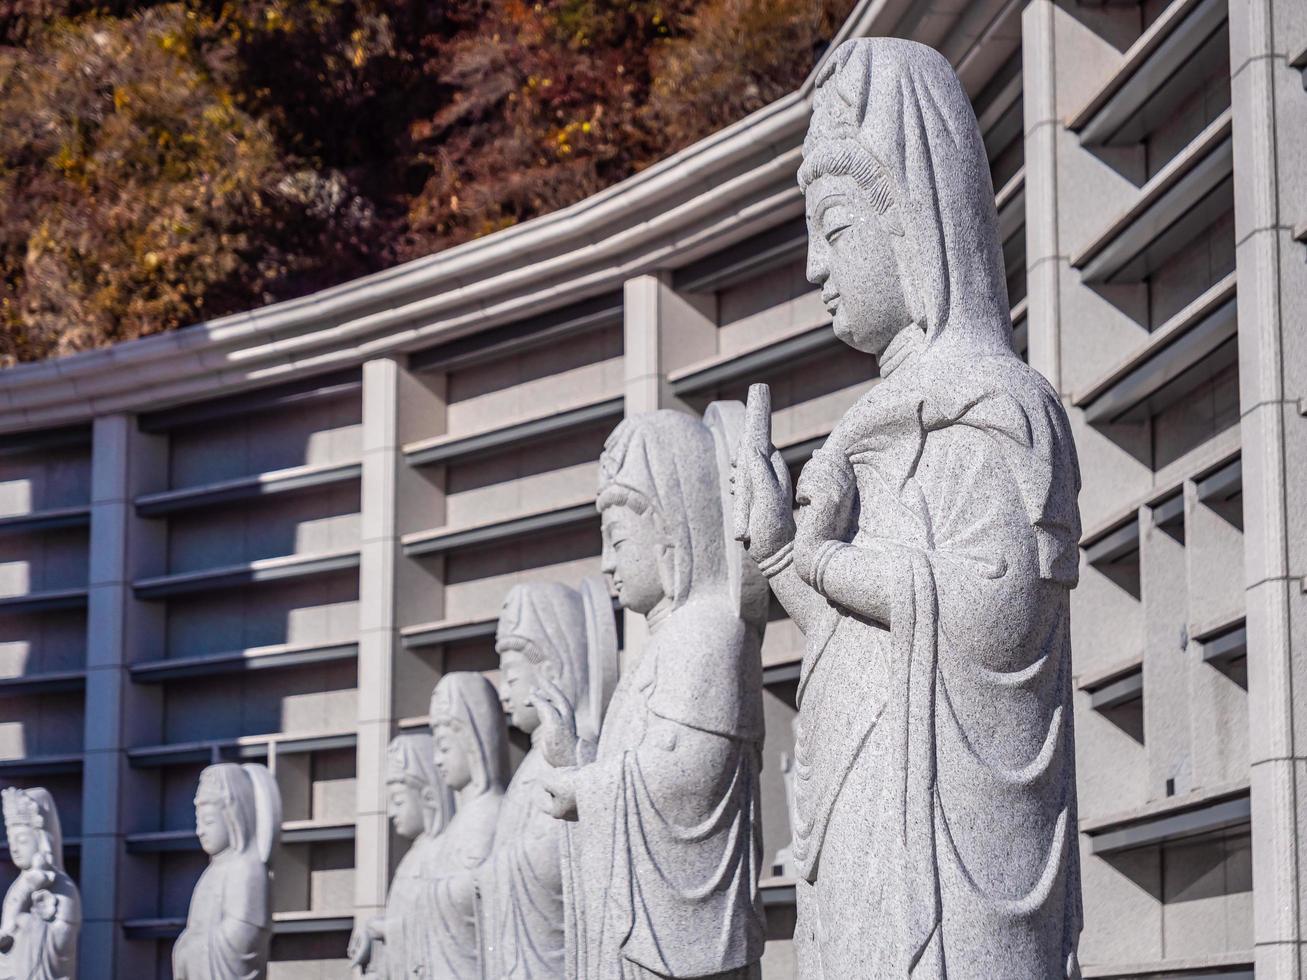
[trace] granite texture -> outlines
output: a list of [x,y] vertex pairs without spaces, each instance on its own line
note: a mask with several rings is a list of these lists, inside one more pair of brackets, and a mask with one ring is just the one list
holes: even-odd
[[57,810],[51,794],[43,788],[7,788],[0,793],[11,859],[20,873],[7,892],[0,910],[0,980],[75,980],[77,973],[77,949],[81,918],[80,892],[64,868],[62,834]]
[[[646,618],[650,632],[645,652],[617,684],[592,763],[560,766],[543,777],[545,806],[555,816],[577,822],[573,836],[581,886],[575,900],[572,976],[593,980],[639,977],[743,977],[755,975],[764,944],[764,923],[758,886],[761,857],[758,780],[763,735],[759,647],[765,625],[766,589],[756,570],[727,532],[729,461],[743,424],[743,405],[722,403],[711,406],[704,421],[667,409],[628,418],[608,437],[601,460],[598,505],[602,517],[604,565],[623,607]],[[546,739],[558,725],[557,712],[544,712]]]
[[[552,581],[515,586],[507,595],[499,620],[495,645],[501,662],[501,699],[514,726],[531,736],[532,746],[512,778],[500,812],[493,854],[478,874],[479,916],[483,976],[506,980],[536,980],[567,977],[565,899],[575,893],[577,867],[571,859],[570,826],[553,818],[542,806],[541,778],[552,770],[546,753],[569,762],[593,753],[598,727],[617,678],[617,637],[610,597],[602,578],[585,579],[579,591]],[[541,710],[569,719],[548,729],[541,726]]]
[[805,980],[904,977],[1073,977],[1081,922],[1071,690],[1069,593],[1078,578],[1078,464],[1065,413],[1048,383],[1014,354],[993,195],[985,153],[970,102],[944,57],[914,42],[876,37],[842,44],[820,77],[800,173],[809,226],[808,279],[819,287],[841,341],[879,357],[882,379],[845,414],[798,480],[795,518],[788,475],[770,443],[766,386],[751,389],[747,434],[738,459],[735,528],[808,643],[798,689],[793,858],[798,873],[796,947]]
[[201,774],[195,800],[197,837],[210,862],[192,892],[186,926],[172,950],[174,980],[259,980],[266,976],[271,934],[270,864],[280,838],[282,811],[280,795],[275,779],[264,765],[224,763],[208,766]]
[[405,906],[405,914],[412,927],[404,931],[402,961],[412,964],[409,974],[439,980],[477,980],[481,975],[477,927],[476,874],[491,853],[508,777],[508,735],[504,716],[495,688],[481,673],[452,672],[441,678],[431,695],[430,712],[435,768],[456,799],[454,814],[444,831],[432,842],[429,861],[423,871],[424,882]]
[[421,895],[431,877],[430,868],[438,861],[442,835],[453,813],[453,795],[434,767],[434,740],[429,733],[405,733],[394,738],[388,745],[386,780],[391,821],[396,835],[412,842],[396,868],[388,893],[385,915],[357,925],[348,947],[351,965],[367,976],[384,980],[400,980],[422,975],[426,965],[419,955],[425,943],[410,940],[413,932],[425,934],[426,924],[413,916],[413,909],[422,907]]

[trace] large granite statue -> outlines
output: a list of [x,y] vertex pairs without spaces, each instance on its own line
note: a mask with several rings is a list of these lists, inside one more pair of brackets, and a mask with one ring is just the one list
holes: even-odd
[[434,740],[429,733],[405,733],[394,738],[388,746],[386,783],[389,794],[389,813],[396,833],[412,842],[397,866],[388,892],[385,915],[357,926],[349,942],[350,965],[379,980],[408,980],[428,974],[428,963],[421,958],[425,949],[428,924],[420,911],[424,906],[423,893],[440,862],[441,836],[453,813],[453,796],[434,768]]
[[[609,437],[602,456],[598,506],[602,516],[604,566],[624,607],[645,616],[651,633],[644,653],[617,685],[592,764],[557,769],[545,779],[550,812],[578,822],[574,836],[581,868],[577,944],[577,977],[593,980],[645,977],[755,977],[765,940],[758,883],[761,858],[758,791],[762,736],[760,641],[765,624],[766,588],[725,528],[731,443],[742,425],[742,405],[711,405],[706,423],[680,412],[660,411],[627,419]],[[545,714],[550,731],[570,728],[555,706]]]
[[211,861],[196,885],[191,898],[186,927],[176,941],[172,952],[174,980],[262,980],[266,975],[271,933],[270,862],[280,838],[282,801],[275,779],[264,765],[223,763],[207,767],[201,774],[195,801],[197,837]]
[[847,42],[836,51],[819,81],[800,174],[809,225],[808,278],[820,288],[841,341],[879,357],[882,380],[846,413],[799,478],[796,527],[786,469],[771,449],[764,391],[751,392],[748,433],[739,459],[737,529],[808,642],[799,685],[794,858],[800,876],[796,941],[803,978],[1078,977],[1076,950],[1081,925],[1068,621],[1069,591],[1077,582],[1079,470],[1066,416],[1052,388],[1014,354],[992,187],[980,134],[968,98],[944,57],[914,42],[882,38]]
[[81,903],[78,889],[64,869],[60,820],[51,794],[45,788],[5,788],[0,794],[11,859],[20,873],[6,893],[0,912],[0,980],[76,980],[78,936],[81,923]]
[[430,705],[430,721],[434,743],[434,766],[455,797],[455,812],[447,827],[431,844],[424,882],[405,903],[405,914],[415,927],[405,931],[402,951],[394,954],[413,967],[412,975],[438,980],[476,980],[481,976],[476,919],[476,872],[491,852],[508,774],[507,728],[495,688],[483,675],[471,672],[456,672],[445,675],[434,688]]
[[[610,597],[602,578],[584,580],[580,592],[559,583],[533,583],[516,586],[508,593],[499,620],[496,643],[501,665],[501,697],[513,725],[532,736],[532,747],[512,778],[500,811],[493,853],[478,875],[481,902],[480,927],[484,977],[499,980],[564,980],[574,974],[566,961],[565,893],[573,893],[576,886],[567,833],[570,827],[544,811],[541,778],[550,772],[541,720],[535,692],[546,688],[552,701],[574,716],[580,711],[582,736],[592,759],[599,725],[617,679],[617,638]],[[576,765],[575,755],[565,762]]]

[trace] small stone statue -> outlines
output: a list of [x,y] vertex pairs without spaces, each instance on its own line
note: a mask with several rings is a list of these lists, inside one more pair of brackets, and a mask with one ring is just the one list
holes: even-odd
[[[788,825],[792,834],[796,823],[794,789],[794,761],[792,755],[787,752],[781,754],[780,765],[785,790]],[[792,840],[779,849],[773,857],[772,866],[772,876],[790,879],[797,877],[793,854],[793,845]]]
[[[704,422],[682,413],[664,410],[625,419],[604,444],[597,504],[602,516],[604,566],[624,607],[646,617],[651,635],[640,660],[618,683],[591,764],[561,766],[544,780],[550,813],[575,821],[581,883],[579,925],[576,977],[597,980],[649,977],[742,978],[756,976],[765,940],[758,881],[761,861],[758,784],[763,734],[760,647],[766,612],[766,586],[726,531],[729,461],[744,418],[739,402],[711,405]],[[577,741],[567,716],[547,711],[548,743]],[[551,762],[569,762],[551,752]]]
[[0,980],[75,980],[77,973],[77,949],[81,917],[80,892],[64,869],[60,820],[51,794],[45,788],[5,788],[0,794],[11,859],[21,873],[7,891],[0,912]]
[[[568,765],[575,765],[577,749],[593,758],[603,711],[617,679],[617,637],[610,596],[602,578],[585,579],[579,592],[559,583],[534,583],[515,586],[506,597],[498,626],[496,644],[501,664],[501,698],[515,727],[531,735],[533,745],[512,778],[500,812],[494,851],[478,876],[481,901],[481,943],[484,977],[500,980],[563,980],[573,974],[566,961],[565,893],[575,889],[567,826],[542,809],[541,779],[551,771],[544,752],[560,746],[544,744],[544,735],[561,729],[541,727],[541,711],[560,711],[581,716],[579,741],[562,747]],[[548,700],[537,692],[546,689]]]
[[[424,871],[425,882],[406,903],[406,917],[416,925],[404,933],[402,956],[415,975],[436,980],[476,980],[481,976],[476,917],[476,872],[491,852],[508,774],[507,727],[495,688],[481,673],[456,672],[445,675],[437,684],[431,697],[430,720],[435,749],[434,762],[439,775],[455,795],[455,812],[446,829],[430,844],[431,859]],[[424,923],[426,929],[420,936],[415,926]]]
[[396,868],[387,898],[385,915],[357,926],[348,946],[351,965],[362,971],[364,976],[387,980],[402,980],[423,975],[426,963],[410,957],[425,950],[426,920],[416,913],[423,903],[422,894],[440,860],[440,839],[453,813],[453,796],[434,768],[434,741],[429,733],[406,733],[393,738],[387,750],[387,780],[390,815],[396,834],[412,842]]
[[973,977],[1079,977],[1076,951],[1081,925],[1068,596],[1078,577],[1078,464],[1066,415],[1052,387],[1015,355],[989,168],[970,101],[944,57],[919,43],[875,37],[841,44],[820,75],[800,173],[809,227],[808,279],[820,288],[840,340],[879,358],[881,378],[845,415],[798,479],[796,523],[787,470],[772,446],[765,386],[754,386],[737,472],[736,530],[808,642],[798,689],[793,853],[799,878],[796,947],[804,980]]
[[193,890],[185,929],[175,942],[172,955],[174,980],[262,980],[266,975],[271,933],[270,863],[280,838],[282,809],[279,790],[272,774],[261,764],[219,763],[202,771],[195,800],[197,837],[211,861]]

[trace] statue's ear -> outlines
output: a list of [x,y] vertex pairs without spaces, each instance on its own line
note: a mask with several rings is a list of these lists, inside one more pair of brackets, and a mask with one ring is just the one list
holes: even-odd
[[661,539],[657,547],[656,556],[656,568],[664,595],[670,598],[675,599],[675,548],[669,540]]

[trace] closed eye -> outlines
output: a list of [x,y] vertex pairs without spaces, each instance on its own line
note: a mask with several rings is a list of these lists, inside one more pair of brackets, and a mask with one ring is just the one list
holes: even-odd
[[833,245],[846,230],[851,226],[852,222],[836,223],[836,225],[825,232],[825,238],[828,243]]

